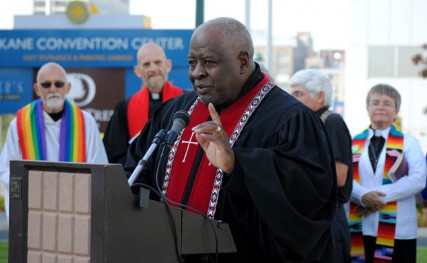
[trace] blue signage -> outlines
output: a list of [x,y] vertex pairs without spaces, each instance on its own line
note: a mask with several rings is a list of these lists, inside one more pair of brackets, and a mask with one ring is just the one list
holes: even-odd
[[[136,53],[142,45],[153,41],[164,49],[167,57],[172,60],[172,69],[167,79],[177,86],[185,90],[193,89],[188,74],[188,53],[192,30],[155,30],[145,29],[101,30],[97,29],[71,30],[59,29],[55,30],[0,30],[0,114],[12,114],[33,100],[33,83],[35,79],[34,75],[38,68],[48,62],[55,62],[61,65],[73,76],[85,76],[85,80],[91,78],[91,82],[74,81],[72,89],[83,94],[91,88],[97,87],[98,93],[90,99],[90,104],[78,106],[93,113],[102,112],[106,117],[99,117],[100,114],[93,114],[101,129],[106,126],[115,104],[125,97],[129,97],[141,88],[142,80],[135,75],[133,69],[137,62]],[[122,80],[121,71],[125,74]],[[110,95],[105,97],[101,96],[106,94]],[[113,69],[123,69],[117,71]]]
[[0,69],[0,114],[14,114],[19,109],[29,103],[32,99],[33,75],[33,69]]
[[138,29],[136,30],[0,30],[0,67],[38,67],[48,62],[53,61],[58,63],[65,67],[133,67],[136,63],[136,54],[139,48],[144,44],[150,42],[156,43],[165,49],[166,54],[173,62],[174,67],[188,67],[188,51],[192,30],[160,30]]

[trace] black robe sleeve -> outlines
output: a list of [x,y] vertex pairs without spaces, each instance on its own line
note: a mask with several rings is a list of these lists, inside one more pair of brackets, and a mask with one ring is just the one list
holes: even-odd
[[[268,137],[269,142],[260,144],[271,145],[263,148],[238,146],[234,147],[236,159],[234,170],[224,184],[224,188],[227,193],[232,215],[235,219],[236,226],[232,226],[233,230],[237,227],[251,239],[257,241],[256,247],[261,248],[262,253],[273,258],[279,258],[281,262],[328,262],[324,257],[325,248],[330,242],[329,238],[332,216],[336,206],[336,186],[335,169],[330,153],[330,147],[323,130],[323,125],[316,114],[308,110],[298,112],[277,123],[276,128],[266,125],[270,129],[275,129],[275,135]],[[262,134],[255,133],[250,136],[263,138]],[[241,247],[241,251],[248,249]]]
[[123,100],[115,106],[114,112],[111,118],[104,134],[103,141],[106,151],[109,163],[119,163],[125,165],[126,161],[127,151],[129,146],[129,142],[130,138],[129,133],[127,118],[127,106],[128,100]]

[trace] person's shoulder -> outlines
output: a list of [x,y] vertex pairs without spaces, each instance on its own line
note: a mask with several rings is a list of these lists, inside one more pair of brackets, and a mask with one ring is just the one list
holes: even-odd
[[197,97],[198,96],[196,92],[193,90],[185,92],[184,93],[172,99],[169,103],[182,103],[188,101],[194,101]]
[[134,95],[132,96],[127,98],[121,99],[117,104],[116,102],[115,108],[119,108],[127,105],[128,104],[130,100]]
[[346,123],[341,115],[337,113],[333,112],[332,112],[325,121],[325,126],[329,129],[327,130],[332,129],[345,130],[350,134]]
[[113,111],[114,113],[118,113],[120,115],[127,112],[127,107],[132,96],[127,98],[122,99],[117,103],[116,104]]
[[16,112],[15,119],[18,114],[23,112],[24,110],[29,108],[31,104],[36,103],[37,100],[33,100],[35,101],[30,101],[32,102],[28,103],[17,110]]
[[286,91],[279,87],[277,87],[276,92],[272,94],[276,99],[276,100],[280,100],[281,107],[279,108],[284,111],[293,114],[291,115],[304,114],[315,114],[312,110],[303,103],[298,100]]
[[287,92],[281,88],[276,85],[266,96],[263,100],[260,106],[268,111],[269,116],[274,116],[283,120],[295,117],[299,115],[302,116],[306,114],[311,115],[315,113],[305,105],[296,99]]
[[192,103],[196,100],[198,96],[196,92],[195,91],[191,91],[183,94],[179,96],[173,98],[163,103],[157,107],[156,111],[160,111],[162,112],[172,110],[172,111],[176,110],[180,110],[189,108]]
[[192,91],[193,92],[187,92],[179,96],[165,102],[158,106],[155,110],[151,119],[154,122],[158,122],[162,125],[169,122],[176,112],[182,110],[189,110],[194,103],[198,96],[196,92]]
[[419,140],[413,135],[404,133],[404,143],[403,141],[404,147],[404,151],[406,154],[410,154],[411,152],[411,156],[416,156],[416,158],[420,158],[420,159],[424,160],[424,155],[425,155],[421,144]]
[[344,123],[344,121],[343,117],[339,114],[334,112],[331,112],[329,116],[327,118],[325,122],[328,123]]
[[82,112],[85,120],[95,123],[96,123],[94,116],[92,114],[85,110],[80,108],[80,109]]
[[165,82],[169,85],[169,87],[182,93],[186,92],[185,91],[185,90],[180,87],[177,86],[173,84],[169,81]]
[[93,119],[94,118],[93,115],[84,109],[80,108],[80,109],[82,112],[85,118],[92,118]]
[[9,129],[11,129],[17,126],[17,117],[15,116],[11,121],[9,124]]
[[343,119],[341,115],[335,112],[331,111],[328,118],[333,119]]
[[404,139],[407,142],[413,144],[420,144],[419,140],[413,135],[411,134],[403,133]]
[[287,91],[276,85],[275,87],[270,90],[268,95],[268,99],[274,101],[279,101],[281,102],[279,104],[283,107],[295,106],[302,109],[308,109],[304,104],[300,102],[295,98],[287,92]]

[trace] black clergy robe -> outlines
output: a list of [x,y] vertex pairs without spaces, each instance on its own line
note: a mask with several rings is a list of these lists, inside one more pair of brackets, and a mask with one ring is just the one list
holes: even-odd
[[[236,158],[233,173],[223,176],[215,217],[229,224],[238,253],[221,255],[219,262],[334,262],[330,229],[336,205],[336,182],[334,161],[331,157],[329,144],[321,120],[316,114],[280,88],[275,85],[265,97],[245,125],[233,147]],[[127,176],[131,175],[139,160],[143,157],[159,129],[171,129],[174,113],[180,110],[188,110],[197,98],[196,92],[191,92],[160,105],[137,139],[131,144],[125,169]],[[157,188],[155,177],[158,165],[160,189],[164,177],[167,158],[160,158],[160,146],[145,165],[137,181]],[[251,78],[261,74],[258,68]],[[159,199],[153,193],[150,198]],[[249,85],[254,82],[248,81],[245,86]],[[193,165],[198,165],[197,158]],[[190,260],[185,262],[198,262]]]
[[[129,134],[128,121],[128,106],[130,98],[122,100],[116,104],[115,108],[104,134],[103,141],[107,155],[109,163],[119,163],[125,166],[126,160],[127,152],[131,138]],[[157,100],[150,99],[150,106],[149,104],[150,114],[155,111],[153,110],[159,106],[162,102],[161,98]]]

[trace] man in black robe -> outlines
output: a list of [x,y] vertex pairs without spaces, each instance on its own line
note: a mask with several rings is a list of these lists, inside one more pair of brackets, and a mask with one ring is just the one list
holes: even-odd
[[134,68],[135,75],[142,79],[143,85],[140,90],[130,97],[120,101],[116,106],[104,134],[103,140],[109,163],[119,163],[124,165],[126,162],[127,151],[131,140],[137,136],[153,113],[156,108],[162,103],[174,97],[182,94],[183,90],[173,85],[168,80],[168,74],[172,67],[172,61],[166,57],[165,51],[158,45],[154,43],[147,43],[140,47],[137,54],[137,59],[138,63]]
[[177,138],[171,147],[163,146],[158,148],[144,166],[137,181],[154,187],[164,194],[168,203],[176,202],[191,211],[198,211],[229,224],[238,253],[221,255],[220,262],[334,262],[331,235],[331,223],[336,205],[336,181],[334,164],[322,122],[316,114],[273,83],[261,71],[259,65],[253,61],[254,48],[250,34],[243,24],[231,18],[218,18],[207,22],[196,28],[191,39],[189,53],[189,76],[195,90],[163,104],[158,108],[137,139],[131,144],[125,169],[128,177],[132,174],[138,162],[144,155],[159,130],[171,128],[175,111],[184,110],[190,114],[190,123]]

